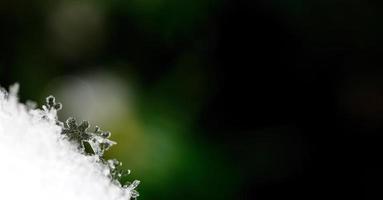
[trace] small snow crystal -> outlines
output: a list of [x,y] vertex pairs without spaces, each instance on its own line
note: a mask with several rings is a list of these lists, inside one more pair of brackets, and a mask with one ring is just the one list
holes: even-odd
[[133,181],[133,183],[122,183],[119,178],[130,173],[119,168],[120,162],[116,160],[103,160],[103,152],[116,143],[108,139],[111,134],[96,127],[94,131],[89,131],[90,124],[85,121],[79,124],[72,118],[68,119],[65,124],[59,121],[56,112],[62,108],[61,104],[56,102],[53,96],[48,97],[45,105],[41,109],[37,109],[29,103],[26,105],[19,103],[17,97],[18,85],[14,85],[8,92],[0,86],[0,199],[9,200],[23,200],[28,199],[51,200],[128,200],[139,196],[135,189],[140,181]]

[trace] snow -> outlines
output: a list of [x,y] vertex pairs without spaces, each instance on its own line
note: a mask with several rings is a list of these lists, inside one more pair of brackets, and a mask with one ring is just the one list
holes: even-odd
[[0,195],[0,199],[9,200],[23,200],[27,199],[50,200],[118,200],[123,199],[128,200],[134,192],[134,186],[123,188],[112,182],[107,175],[109,171],[106,166],[98,162],[99,157],[82,155],[76,147],[62,136],[61,131],[61,126],[56,125],[56,121],[57,115],[55,110],[50,111],[38,109],[30,109],[25,105],[18,102],[17,95],[18,85],[14,85],[10,90],[9,95],[4,89],[0,89]]

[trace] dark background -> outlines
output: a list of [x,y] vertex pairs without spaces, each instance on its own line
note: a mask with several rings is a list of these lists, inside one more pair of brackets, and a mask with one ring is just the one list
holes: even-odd
[[[380,1],[322,0],[253,0],[172,0],[50,1],[46,0],[26,1],[0,1],[0,84],[5,87],[15,82],[21,83],[20,100],[30,99],[41,102],[48,93],[61,93],[56,81],[63,79],[64,85],[71,85],[65,77],[92,77],[96,71],[98,76],[110,73],[124,81],[128,81],[135,92],[134,117],[122,117],[112,123],[95,122],[115,132],[124,132],[115,138],[120,147],[109,155],[122,159],[126,167],[132,169],[132,178],[140,179],[142,183],[138,189],[141,199],[362,199],[377,198],[381,176],[381,138],[383,115],[382,23],[383,15]],[[99,102],[101,106],[108,107],[108,102]]]

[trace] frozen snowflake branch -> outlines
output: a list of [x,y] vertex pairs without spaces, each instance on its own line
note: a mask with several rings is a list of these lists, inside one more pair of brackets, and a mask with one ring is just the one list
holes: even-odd
[[[105,152],[116,143],[110,140],[111,133],[103,130],[96,126],[92,131],[88,121],[83,121],[78,124],[74,118],[67,119],[65,123],[58,121],[57,112],[62,109],[61,103],[56,103],[54,96],[47,97],[45,105],[40,109],[36,109],[33,103],[19,104],[17,98],[18,84],[10,88],[9,94],[5,89],[0,87],[0,157],[7,148],[12,148],[17,156],[9,159],[23,164],[25,163],[32,167],[36,166],[36,174],[41,173],[38,179],[44,179],[46,173],[52,173],[56,178],[49,187],[45,187],[46,182],[41,185],[35,185],[35,190],[31,190],[31,193],[35,193],[41,200],[44,195],[40,193],[40,190],[58,195],[61,191],[62,195],[58,199],[76,199],[65,190],[72,189],[73,194],[79,194],[77,199],[118,199],[136,199],[139,195],[135,189],[138,185],[140,181],[136,180],[131,183],[126,181],[126,177],[131,172],[122,169],[119,161],[115,159],[106,160],[103,156]],[[39,160],[45,161],[47,166],[52,165],[53,169],[40,169],[40,165]],[[13,170],[11,167],[0,165],[0,177],[5,170]],[[0,181],[1,188],[8,187],[7,178]],[[70,182],[74,182],[73,185],[64,187],[65,189],[59,190],[63,185],[60,184]],[[14,146],[23,146],[31,152],[27,152],[23,149],[15,149]],[[41,156],[34,154],[28,154],[34,151],[40,152]],[[80,182],[86,180],[90,182],[87,186]],[[95,187],[102,188],[101,191],[93,192]],[[42,147],[50,150],[50,152],[40,151]],[[103,176],[109,179],[109,184],[105,182]],[[46,140],[50,140],[52,144],[48,144]],[[78,191],[78,187],[82,187],[82,190]],[[6,134],[10,131],[13,135]],[[28,171],[28,169],[22,168],[22,170]],[[90,195],[86,198],[82,195]],[[74,166],[67,166],[68,163]],[[71,150],[72,145],[75,150]],[[77,171],[72,170],[77,167]],[[23,138],[27,140],[19,140]]]
[[[66,138],[73,142],[77,145],[79,150],[86,155],[96,156],[101,163],[109,167],[108,177],[113,181],[113,183],[125,189],[129,189],[131,193],[131,198],[136,198],[140,195],[135,189],[140,182],[137,180],[133,181],[133,183],[127,182],[125,177],[131,172],[120,168],[122,163],[116,159],[105,160],[103,156],[105,151],[107,151],[111,146],[117,143],[108,139],[111,135],[111,132],[107,131],[102,131],[97,125],[93,131],[88,131],[90,125],[88,121],[83,121],[78,125],[76,122],[75,118],[71,117],[67,119],[65,124],[57,119],[55,116],[56,124],[62,127],[62,134],[66,136]],[[62,103],[56,103],[54,96],[51,95],[46,98],[46,103],[47,104],[43,105],[43,110],[48,114],[44,116],[48,116],[52,111],[56,117],[57,116],[56,112],[62,109]]]

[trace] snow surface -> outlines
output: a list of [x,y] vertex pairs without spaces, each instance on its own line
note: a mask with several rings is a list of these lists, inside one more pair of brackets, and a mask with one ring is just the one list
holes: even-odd
[[[9,94],[0,88],[0,199],[9,200],[23,200],[28,199],[35,200],[118,200],[123,199],[128,200],[131,196],[131,189],[122,188],[112,182],[107,176],[109,172],[106,166],[99,163],[97,156],[86,156],[80,153],[75,146],[62,137],[61,133],[61,127],[55,124],[56,111],[54,110],[48,113],[38,109],[27,109],[26,105],[18,102],[17,95],[18,85],[14,85],[10,90]],[[48,116],[48,118],[43,119],[42,116]]]

